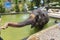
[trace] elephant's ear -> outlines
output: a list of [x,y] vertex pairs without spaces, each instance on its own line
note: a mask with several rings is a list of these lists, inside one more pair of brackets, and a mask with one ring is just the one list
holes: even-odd
[[34,24],[33,22],[31,28],[38,26],[41,19],[41,16],[40,15],[36,15],[34,20]]

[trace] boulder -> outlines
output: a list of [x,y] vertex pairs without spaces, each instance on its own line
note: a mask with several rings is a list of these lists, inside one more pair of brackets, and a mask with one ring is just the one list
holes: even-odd
[[30,36],[27,40],[60,40],[60,23],[57,24],[52,26],[41,31],[34,34]]

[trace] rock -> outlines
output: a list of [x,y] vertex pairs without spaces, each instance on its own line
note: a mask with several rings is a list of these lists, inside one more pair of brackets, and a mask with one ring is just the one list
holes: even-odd
[[56,14],[52,13],[48,13],[48,16],[51,17],[56,18],[60,18],[60,14],[54,13]]
[[52,26],[39,32],[34,34],[30,36],[27,40],[60,40],[60,26],[59,28],[60,24],[60,23],[57,24]]

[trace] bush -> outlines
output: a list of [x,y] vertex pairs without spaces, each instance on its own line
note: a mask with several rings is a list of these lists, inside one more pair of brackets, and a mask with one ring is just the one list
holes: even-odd
[[17,4],[15,6],[15,11],[18,12],[19,12],[19,8]]
[[0,13],[4,13],[5,11],[5,7],[4,9],[1,3],[0,6]]

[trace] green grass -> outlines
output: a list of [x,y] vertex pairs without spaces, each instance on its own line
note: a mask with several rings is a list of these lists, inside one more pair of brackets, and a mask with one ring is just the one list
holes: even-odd
[[[37,31],[37,29],[36,28],[32,28],[31,30],[30,26],[32,25],[27,25],[27,26],[19,28],[8,27],[7,29],[3,30],[1,30],[1,37],[5,40],[21,40],[26,37],[31,35],[32,34],[36,33]],[[21,22],[25,20],[29,17],[29,14],[19,14],[15,15],[3,15],[2,18],[2,22],[0,24],[2,25],[6,22],[12,22],[10,21],[15,22]],[[44,28],[46,28],[53,25],[55,20],[56,19],[50,18],[50,22],[49,20],[48,24],[46,24]],[[58,20],[59,20],[59,19],[58,18]]]

